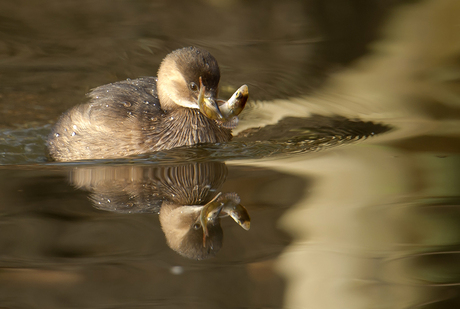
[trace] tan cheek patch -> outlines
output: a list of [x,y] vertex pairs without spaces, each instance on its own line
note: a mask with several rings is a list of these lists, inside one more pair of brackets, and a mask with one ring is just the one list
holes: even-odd
[[192,92],[190,91],[186,82],[182,75],[176,72],[168,75],[169,79],[170,96],[175,103],[185,107],[194,108],[199,108],[196,102],[196,98],[194,98]]

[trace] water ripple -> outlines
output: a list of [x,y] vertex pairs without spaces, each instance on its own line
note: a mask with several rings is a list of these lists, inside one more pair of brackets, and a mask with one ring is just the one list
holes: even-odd
[[[308,118],[300,118],[290,117],[283,119],[275,125],[271,125],[260,128],[252,128],[244,131],[237,135],[232,142],[220,144],[201,145],[190,147],[181,147],[174,149],[120,159],[78,161],[78,164],[93,163],[147,163],[152,164],[234,160],[251,159],[261,159],[275,156],[300,154],[319,151],[330,148],[359,141],[368,137],[388,131],[389,127],[385,125],[348,119],[343,117],[329,117],[316,115]],[[46,138],[52,128],[47,125],[38,128],[18,129],[6,129],[0,131],[0,165],[47,163],[45,144]],[[64,164],[48,162],[48,164]]]

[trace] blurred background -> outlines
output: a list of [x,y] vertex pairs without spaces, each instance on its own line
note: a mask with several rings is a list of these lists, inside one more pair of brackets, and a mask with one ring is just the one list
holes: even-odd
[[155,76],[160,62],[169,51],[186,46],[195,45],[206,48],[218,59],[222,72],[221,91],[225,93],[244,83],[249,84],[253,100],[291,97],[314,91],[329,74],[348,64],[366,52],[371,41],[380,35],[378,27],[395,1],[337,1],[240,1],[236,0],[216,1],[128,1],[124,0],[106,1],[62,1],[41,0],[32,2],[9,2],[1,4],[0,35],[0,72],[2,117],[0,122],[3,127],[29,123],[51,123],[66,109],[83,101],[85,93],[96,86],[123,79],[144,76]]

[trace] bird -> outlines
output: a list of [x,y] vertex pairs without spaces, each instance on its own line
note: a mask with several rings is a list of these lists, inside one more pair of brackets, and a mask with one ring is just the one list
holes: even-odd
[[182,146],[188,146],[206,143],[223,143],[232,140],[232,129],[235,125],[235,118],[242,110],[248,98],[248,89],[246,85],[241,86],[228,101],[218,100],[220,72],[217,60],[205,49],[192,46],[172,51],[164,58],[159,67],[157,77],[143,77],[116,82],[97,87],[87,94],[89,98],[88,102],[75,106],[63,114],[52,129],[46,141],[48,158],[53,161],[68,161],[118,158],[164,150]]

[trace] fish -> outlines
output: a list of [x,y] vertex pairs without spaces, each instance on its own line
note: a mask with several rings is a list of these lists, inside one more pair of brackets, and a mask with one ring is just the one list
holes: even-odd
[[245,106],[249,96],[248,85],[243,85],[239,88],[238,88],[228,101],[217,100],[219,110],[222,116],[222,119],[218,120],[223,127],[230,129],[234,129],[238,124],[239,120],[238,116],[243,110]]
[[224,120],[228,120],[240,114],[244,108],[248,99],[249,95],[248,86],[243,84],[240,88],[238,88],[228,101],[221,102],[223,100],[218,100],[219,105],[219,109],[222,115]]

